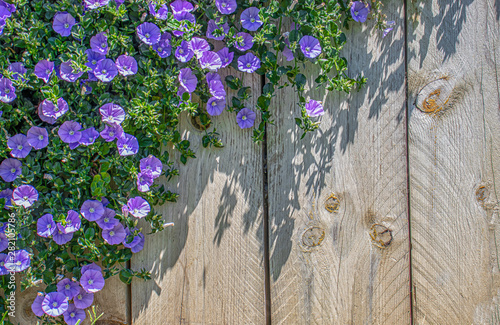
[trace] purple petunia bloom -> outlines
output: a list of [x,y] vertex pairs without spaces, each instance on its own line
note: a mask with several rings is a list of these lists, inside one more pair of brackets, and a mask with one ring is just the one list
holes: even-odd
[[73,150],[78,147],[80,146],[80,142],[79,141],[77,142],[70,143],[68,144],[70,149]]
[[38,200],[39,196],[38,192],[33,186],[29,185],[22,185],[18,187],[13,191],[13,196],[12,196],[14,204],[27,208],[32,206],[34,202]]
[[113,80],[118,74],[118,70],[113,60],[109,59],[101,59],[97,64],[97,65],[94,70],[94,74],[96,78],[103,82],[109,82]]
[[[10,189],[8,188],[1,191],[0,192],[0,199],[5,199],[5,203],[4,208],[10,210],[10,209],[12,206],[12,195],[13,191]],[[0,232],[2,230],[1,226],[0,228]]]
[[383,36],[382,36],[383,38],[387,36],[389,32],[390,32],[394,29],[395,23],[396,25],[395,21],[388,21],[386,25],[386,27],[383,32]]
[[69,109],[67,102],[62,98],[59,98],[57,102],[57,106],[52,102],[47,99],[46,99],[40,103],[39,108],[40,106],[43,116],[44,116],[48,118],[52,118],[56,120],[67,112]]
[[78,142],[79,144],[87,146],[92,145],[99,136],[99,132],[96,131],[94,127],[91,127],[80,132],[82,136]]
[[113,209],[105,208],[105,211],[102,217],[96,221],[96,222],[101,229],[105,230],[114,228],[119,221],[119,220],[115,218],[116,213]]
[[68,278],[65,278],[57,283],[57,292],[59,292],[63,294],[70,300],[74,297],[79,294],[80,290],[80,286],[79,283]]
[[315,117],[323,115],[324,113],[323,107],[321,103],[315,100],[310,100],[305,106],[306,111],[308,116],[313,117]]
[[46,83],[48,82],[51,75],[54,69],[54,62],[51,62],[47,60],[40,60],[35,66],[34,71],[34,73],[38,78],[42,79]]
[[77,308],[82,309],[89,308],[92,304],[94,299],[94,295],[95,294],[86,292],[83,288],[80,288],[79,294],[78,294],[73,298],[73,302]]
[[0,177],[6,182],[11,182],[13,181],[21,174],[22,170],[21,168],[22,164],[19,160],[11,158],[6,158],[8,159],[3,160],[1,164],[0,165]]
[[17,95],[15,94],[16,89],[13,85],[11,80],[7,78],[0,78],[0,101],[5,103],[9,103],[16,99]]
[[138,70],[138,67],[137,62],[134,57],[129,56],[125,55],[121,55],[116,59],[116,63],[115,63],[119,73],[123,76],[127,76],[136,74]]
[[213,97],[208,100],[207,105],[207,113],[212,116],[216,116],[221,114],[224,109],[226,105],[226,101],[225,98],[219,98]]
[[233,52],[229,52],[229,48],[225,47],[224,48],[218,51],[217,53],[221,59],[222,66],[220,67],[224,68],[228,66],[233,60],[234,56],[234,54]]
[[222,62],[219,55],[215,52],[211,51],[207,51],[205,52],[204,52],[199,60],[200,65],[202,69],[207,69],[211,71],[217,71],[222,66]]
[[40,293],[38,293],[31,306],[31,309],[34,314],[39,317],[43,316],[44,314],[44,312],[42,308],[42,303],[45,297],[44,294]]
[[39,127],[35,126],[33,126],[28,130],[27,135],[27,141],[30,146],[37,150],[44,148],[48,145],[49,141],[48,133],[46,129],[44,128]]
[[193,5],[189,2],[185,0],[176,0],[170,4],[171,9],[174,14],[181,14],[185,12],[190,12],[194,9]]
[[90,269],[90,270],[85,271],[80,279],[80,284],[85,291],[89,293],[94,293],[100,291],[104,286],[105,282],[102,273],[99,271],[94,270]]
[[60,68],[60,78],[66,81],[70,82],[74,82],[83,75],[83,71],[75,71],[72,66],[73,62],[72,61],[68,61],[66,62],[62,62]]
[[189,48],[196,56],[199,60],[202,57],[203,53],[210,50],[210,46],[208,42],[204,39],[196,37],[194,37],[189,43]]
[[89,221],[95,221],[99,219],[103,216],[104,212],[104,207],[100,201],[94,200],[87,200],[82,204],[80,212],[83,216],[83,217]]
[[71,233],[75,232],[79,230],[81,226],[81,219],[79,213],[73,210],[69,210],[64,224],[60,222],[58,223],[57,224],[58,229],[64,233],[65,234]]
[[256,113],[251,110],[247,108],[242,108],[238,113],[236,119],[237,117],[237,122],[240,128],[243,129],[252,127],[256,118]]
[[177,21],[181,22],[181,25],[178,30],[175,30],[172,32],[174,36],[178,37],[182,36],[185,32],[189,30],[187,22],[189,22],[193,24],[197,21],[194,15],[189,12],[184,11],[180,13],[174,13],[174,17]]
[[122,107],[116,104],[112,103],[107,103],[100,107],[99,111],[101,115],[102,119],[102,121],[111,125],[121,124],[124,121],[125,117],[125,112]]
[[163,33],[161,38],[159,42],[154,45],[153,44],[153,48],[156,52],[161,58],[165,58],[171,55],[172,47],[170,41],[172,36],[168,33]]
[[82,128],[80,124],[76,122],[72,121],[66,121],[59,127],[58,134],[62,141],[69,144],[70,143],[76,143],[80,140],[82,135],[80,130]]
[[150,190],[150,186],[153,184],[154,180],[151,171],[143,171],[137,174],[137,187],[140,192],[146,192]]
[[198,81],[196,76],[192,71],[190,68],[185,68],[180,70],[179,76],[178,78],[181,85],[186,91],[190,92],[190,93],[195,91]]
[[[212,19],[208,23],[206,34],[206,37],[211,39],[218,40],[222,40],[226,37],[225,36],[229,31],[229,26],[227,23],[221,24],[223,25],[218,25],[216,21]],[[219,36],[215,36],[215,35],[216,30]]]
[[58,12],[54,17],[53,23],[53,27],[54,31],[64,37],[71,35],[71,31],[72,27],[76,24],[75,18],[70,14],[66,12]]
[[141,251],[144,247],[145,242],[145,238],[143,234],[141,233],[139,233],[140,241],[134,246],[130,248],[132,252],[133,253],[137,253]]
[[261,65],[261,60],[251,53],[247,53],[247,54],[238,58],[238,69],[243,72],[252,73],[259,69]]
[[45,214],[37,220],[37,234],[42,237],[46,238],[54,234],[54,233],[57,229],[56,223],[53,221],[53,217],[52,214]]
[[139,146],[137,138],[132,135],[124,133],[124,136],[118,139],[117,144],[118,151],[120,156],[125,156],[134,155],[138,152]]
[[84,0],[84,8],[87,9],[96,9],[105,6],[109,3],[109,0]]
[[87,49],[85,52],[87,56],[87,63],[85,63],[86,66],[92,69],[94,69],[99,61],[105,58],[105,55],[98,52],[94,51],[90,49]]
[[76,308],[75,304],[69,304],[68,309],[63,313],[63,317],[65,322],[67,325],[71,325],[82,324],[86,317],[85,310]]
[[220,13],[223,14],[230,14],[234,12],[236,10],[237,6],[236,0],[216,0],[216,6]]
[[53,235],[53,239],[56,244],[61,245],[63,245],[70,241],[73,237],[73,233],[64,234],[61,230],[57,229],[54,233]]
[[134,228],[130,229],[128,226],[125,230],[126,236],[123,242],[124,247],[129,248],[131,248],[139,243],[141,239],[140,235],[142,235],[142,233],[140,233],[137,235],[133,237],[132,236],[135,232],[138,229]]
[[350,9],[351,15],[353,19],[357,22],[364,23],[367,19],[367,17],[370,11],[370,5],[366,4],[361,1],[354,1]]
[[4,251],[9,245],[9,240],[5,234],[6,233],[0,232],[0,252]]
[[86,271],[90,270],[94,270],[97,271],[102,272],[102,271],[101,267],[97,265],[97,264],[93,262],[94,263],[87,264],[83,266],[82,265],[81,272],[82,276]]
[[8,149],[12,149],[10,153],[12,157],[17,158],[25,158],[30,152],[32,148],[31,145],[29,145],[27,137],[23,134],[17,134],[14,136],[9,138],[7,142]]
[[123,137],[124,133],[122,127],[119,125],[112,125],[114,126],[105,125],[105,126],[104,130],[100,132],[101,137],[107,142],[110,142],[116,139],[119,139]]
[[126,234],[123,226],[121,223],[117,223],[112,229],[107,229],[102,231],[102,236],[103,238],[108,244],[113,245],[117,245],[121,243],[122,243],[126,236]]
[[319,42],[315,37],[306,35],[307,36],[303,36],[299,42],[299,44],[303,53],[305,57],[313,59],[314,58],[315,58],[321,54],[322,50],[321,46]]
[[162,171],[162,166],[161,160],[152,155],[149,155],[149,156],[140,160],[140,171],[142,172],[147,171],[151,171],[153,178],[156,178],[160,176]]
[[64,294],[57,292],[51,292],[46,295],[42,303],[42,308],[45,313],[50,316],[55,317],[62,315],[68,308],[68,298]]
[[129,211],[131,215],[137,218],[141,218],[146,217],[151,210],[149,203],[144,199],[141,197],[137,196],[128,200],[127,205]]
[[263,24],[259,16],[260,9],[259,9],[255,7],[251,7],[246,9],[241,13],[240,21],[241,20],[242,27],[250,31],[255,31],[260,28]]
[[211,80],[209,83],[209,91],[213,97],[220,99],[224,99],[226,96],[226,92],[224,88],[224,84],[219,80]]
[[149,13],[155,17],[156,18],[162,20],[166,20],[168,17],[168,6],[165,4],[158,6],[158,3],[155,1],[151,1],[149,4]]
[[234,47],[239,50],[243,52],[251,49],[253,45],[253,36],[250,35],[250,34],[243,32],[241,32],[236,34],[237,37],[241,37],[243,39],[234,43]]
[[194,56],[194,52],[189,48],[189,42],[183,40],[180,45],[181,46],[178,46],[175,52],[175,57],[181,62],[188,62]]
[[5,266],[9,271],[14,272],[20,272],[25,270],[30,266],[31,262],[30,255],[27,251],[23,249],[24,250],[17,250],[13,252],[14,257],[13,259],[11,258],[12,254],[9,254],[10,258],[5,262]]
[[16,9],[15,5],[11,4],[8,3],[2,0],[0,0],[0,18],[5,19],[9,18],[16,10]]
[[8,255],[6,254],[0,253],[0,275],[5,275],[10,273],[8,269],[5,266],[6,260],[8,259]]
[[90,42],[91,50],[98,53],[105,55],[107,54],[109,49],[108,47],[106,34],[103,32],[101,32],[95,35],[96,36],[91,37]]
[[141,41],[148,45],[153,45],[159,42],[161,36],[161,32],[157,25],[153,23],[145,22],[138,26],[136,31],[138,36]]
[[292,61],[294,58],[294,54],[290,48],[290,44],[288,38],[286,38],[284,42],[285,42],[286,46],[284,48],[282,52],[285,57],[287,61]]
[[8,71],[12,72],[12,78],[15,80],[22,79],[20,80],[25,81],[25,77],[24,79],[21,75],[25,75],[27,71],[23,64],[19,62],[15,62],[11,64],[10,64],[8,68]]
[[214,72],[215,73],[207,73],[206,76],[206,80],[209,85],[211,81],[214,80],[222,81],[220,75],[218,73]]

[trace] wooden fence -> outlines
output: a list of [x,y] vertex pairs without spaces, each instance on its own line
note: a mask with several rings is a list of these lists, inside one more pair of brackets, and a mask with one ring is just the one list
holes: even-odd
[[[179,201],[159,208],[167,221],[173,221],[175,226],[148,237],[144,250],[132,259],[131,268],[151,270],[153,279],[149,281],[135,281],[129,287],[114,279],[95,299],[105,316],[98,324],[160,325],[167,324],[500,324],[499,191],[496,184],[500,181],[500,98],[497,53],[500,59],[500,0],[392,0],[385,3],[384,11],[397,26],[385,39],[372,29],[373,23],[353,24],[343,54],[350,64],[350,75],[364,74],[369,80],[364,90],[347,95],[313,88],[316,71],[308,67],[310,97],[323,100],[326,110],[319,130],[301,141],[294,119],[298,114],[296,97],[290,89],[281,90],[273,100],[274,126],[268,126],[265,144],[253,145],[250,130],[239,130],[233,114],[225,113],[213,120],[226,145],[224,149],[205,149],[200,146],[202,134],[184,117],[181,128],[194,146],[198,158],[180,166],[180,176],[165,185],[181,195]],[[35,324],[29,310],[33,297],[32,292],[19,295],[18,321],[22,324]],[[244,81],[258,95],[262,86],[261,77],[244,75]]]

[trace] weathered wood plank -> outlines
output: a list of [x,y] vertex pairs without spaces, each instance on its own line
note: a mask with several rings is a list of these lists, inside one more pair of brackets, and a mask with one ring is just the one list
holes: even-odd
[[498,324],[500,320],[499,304],[500,268],[497,245],[500,238],[498,212],[498,190],[496,185],[500,180],[500,150],[498,57],[500,59],[498,14],[500,9],[498,1],[488,0],[447,1],[435,0],[422,2],[408,1],[408,54],[409,106],[410,112],[409,131],[410,200],[415,318],[415,324]]
[[[297,97],[288,89],[281,91],[274,100],[273,110],[277,125],[269,127],[268,136],[270,251],[272,318],[274,324],[409,324],[410,320],[408,237],[406,179],[405,71],[404,52],[404,10],[400,1],[391,1],[383,8],[391,20],[396,20],[397,26],[391,35],[384,39],[364,25],[354,25],[347,36],[348,42],[343,53],[351,66],[349,74],[354,76],[361,72],[369,79],[365,89],[347,96],[336,92],[326,95],[324,90],[310,89],[307,94],[310,98],[323,100],[326,112],[316,133],[299,140],[302,131],[295,126],[294,117],[300,116]],[[394,238],[386,248],[378,248],[369,237],[375,227],[379,233],[388,228]],[[307,66],[308,86],[314,88],[314,79],[319,71]]]
[[[178,202],[168,204],[158,209],[167,221],[172,221],[176,224],[162,232],[148,237],[143,251],[132,259],[132,269],[145,268],[153,273],[153,279],[149,281],[132,281],[133,324],[263,324],[265,303],[262,225],[263,221],[262,166],[262,148],[251,141],[251,129],[242,130],[237,126],[234,113],[223,112],[221,116],[212,119],[226,146],[222,149],[203,149],[200,144],[204,133],[196,130],[184,115],[180,127],[193,146],[198,158],[188,161],[186,166],[180,166],[180,175],[165,186],[180,195]],[[251,86],[254,96],[247,104],[253,107],[261,89],[260,76],[238,74],[243,77],[244,86]],[[233,94],[228,92],[228,103]]]

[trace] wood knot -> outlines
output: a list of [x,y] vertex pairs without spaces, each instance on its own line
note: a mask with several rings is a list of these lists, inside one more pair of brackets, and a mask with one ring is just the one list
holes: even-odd
[[307,247],[315,247],[321,245],[321,244],[325,237],[325,232],[323,228],[317,226],[313,226],[308,228],[303,232],[302,237],[302,244]]
[[476,198],[480,203],[484,203],[484,202],[489,196],[489,192],[486,186],[482,185],[478,187],[475,194],[476,194]]
[[392,230],[383,225],[379,224],[373,224],[371,227],[370,236],[374,245],[380,248],[385,248],[391,244],[393,239]]
[[331,193],[329,197],[325,200],[325,209],[330,213],[337,213],[340,207],[340,202],[338,198],[336,197],[334,193]]
[[436,114],[444,110],[448,103],[452,94],[453,88],[452,83],[448,77],[444,77],[433,81],[429,83],[421,89],[417,96],[416,105],[418,109],[425,113],[432,114]]

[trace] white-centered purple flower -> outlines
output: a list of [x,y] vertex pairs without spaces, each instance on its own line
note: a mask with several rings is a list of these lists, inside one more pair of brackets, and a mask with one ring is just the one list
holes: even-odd
[[170,4],[170,7],[173,13],[176,14],[181,14],[185,12],[190,12],[194,9],[193,5],[189,2],[185,0],[176,0]]
[[70,14],[66,12],[59,12],[55,14],[53,22],[53,27],[54,31],[64,37],[71,35],[71,31],[72,27],[76,24],[75,18]]
[[145,22],[143,23],[137,27],[136,31],[139,38],[142,42],[148,45],[153,45],[159,42],[161,36],[161,32],[157,25],[153,23]]
[[103,238],[108,244],[113,245],[117,245],[121,243],[122,243],[126,236],[125,230],[122,224],[121,223],[117,223],[112,229],[106,229],[102,231],[102,236]]
[[261,63],[260,59],[251,53],[247,53],[247,54],[238,58],[238,69],[243,72],[252,73],[259,69],[261,65]]
[[151,171],[141,171],[137,176],[137,182],[136,182],[138,190],[141,192],[146,192],[150,190],[150,186],[152,186],[154,181]]
[[[225,36],[229,31],[229,26],[226,22],[220,25],[219,26],[215,20],[211,19],[212,20],[209,20],[206,33],[206,37],[211,39],[218,40],[222,40],[226,37]],[[218,21],[220,20],[219,18]]]
[[196,76],[192,71],[190,68],[184,68],[180,70],[179,76],[178,78],[181,85],[184,89],[190,93],[194,92],[196,88],[198,81]]
[[147,171],[151,171],[153,178],[156,178],[160,176],[162,172],[162,162],[156,157],[152,155],[149,155],[149,156],[140,160],[140,171],[142,172]]
[[219,74],[215,72],[209,72],[211,73],[207,73],[205,77],[206,77],[207,84],[211,84],[209,83],[213,80],[217,80],[222,81],[222,80]]
[[73,233],[64,234],[61,230],[57,229],[54,233],[52,238],[56,244],[61,245],[63,245],[69,242],[73,237]]
[[315,117],[320,116],[324,114],[324,110],[322,104],[319,102],[315,100],[310,100],[305,106],[306,111],[308,116],[313,117]]
[[100,54],[105,55],[107,54],[109,49],[108,47],[106,34],[103,32],[101,32],[95,35],[96,36],[91,37],[90,42],[91,50]]
[[182,23],[178,29],[179,30],[175,30],[171,33],[175,36],[178,37],[183,36],[184,32],[189,31],[189,28],[187,22],[194,24],[196,23],[196,19],[194,15],[189,12],[184,11],[180,13],[174,13],[174,18],[178,21]]
[[67,325],[71,325],[82,324],[86,317],[85,310],[81,309],[79,309],[74,305],[76,304],[69,304],[68,309],[63,313],[63,317],[65,322]]
[[225,99],[226,95],[226,92],[224,88],[224,85],[221,80],[211,80],[208,85],[209,85],[209,91],[212,96],[219,99]]
[[216,6],[220,13],[226,15],[231,14],[235,11],[237,7],[237,3],[236,0],[216,0]]
[[125,112],[122,107],[117,104],[111,103],[107,103],[100,107],[99,110],[100,113],[102,118],[102,121],[111,125],[121,124],[124,121],[125,117]]
[[69,110],[69,107],[67,103],[63,98],[59,98],[56,105],[52,102],[50,100],[46,99],[40,103],[40,107],[43,115],[44,116],[48,118],[52,118],[56,120],[63,115]]
[[207,69],[211,71],[216,71],[220,68],[222,67],[222,62],[219,55],[215,52],[211,51],[207,51],[202,54],[201,58],[199,58],[199,62],[202,69]]
[[34,70],[34,74],[40,79],[44,80],[46,84],[49,80],[51,75],[54,69],[54,62],[51,62],[47,60],[40,60],[35,66]]
[[94,127],[91,127],[82,131],[81,132],[82,135],[78,143],[82,145],[87,146],[94,144],[96,140],[99,136],[100,135],[99,132],[96,131]]
[[259,29],[263,24],[259,16],[260,9],[259,9],[255,7],[252,7],[245,9],[241,14],[240,18],[243,29],[244,28],[250,31],[255,31]]
[[13,252],[13,254],[9,254],[9,258],[6,260],[4,265],[9,271],[14,272],[21,272],[25,270],[30,266],[31,262],[30,255],[26,250],[22,249],[23,250],[17,250]]
[[107,208],[106,207],[103,216],[99,219],[96,222],[100,228],[104,230],[109,229],[107,230],[114,228],[119,222],[119,220],[115,218],[116,213],[113,209]]
[[57,292],[51,292],[46,295],[42,303],[42,308],[45,313],[50,316],[55,317],[62,315],[68,308],[68,298],[64,294]]
[[82,309],[89,308],[92,304],[94,299],[94,295],[95,294],[86,292],[83,288],[80,288],[80,290],[78,294],[73,298],[73,302],[77,308]]
[[28,142],[28,138],[23,134],[16,134],[8,139],[7,144],[8,148],[12,150],[11,151],[10,153],[12,157],[17,158],[25,158],[30,153],[32,148],[30,144]]
[[47,130],[45,128],[34,126],[33,126],[28,130],[27,135],[27,141],[30,146],[37,150],[45,148],[48,144],[49,142],[49,138]]
[[126,156],[133,155],[137,154],[137,153],[139,149],[139,144],[137,138],[132,135],[124,133],[122,137],[117,140],[117,146],[119,153],[120,156]]
[[62,62],[60,68],[60,78],[64,80],[72,83],[79,79],[83,74],[84,72],[80,70],[74,70],[72,66],[74,62],[70,61],[66,61],[68,62]]
[[239,50],[243,52],[249,50],[253,47],[253,36],[249,34],[244,32],[241,32],[236,34],[236,36],[241,39],[239,40],[234,43],[234,47]]
[[366,4],[361,1],[354,1],[351,6],[350,11],[352,18],[357,22],[363,23],[366,21],[371,8],[369,4]]
[[226,101],[225,98],[219,98],[213,97],[208,100],[207,105],[207,113],[212,116],[216,116],[221,114],[224,109],[226,105]]
[[84,9],[91,9],[91,10],[95,9],[108,5],[109,1],[110,0],[84,0]]
[[141,218],[146,217],[151,210],[151,208],[149,204],[146,200],[141,197],[137,196],[128,200],[127,205],[128,210],[131,215],[137,218]]
[[100,132],[100,136],[107,142],[109,142],[122,138],[124,134],[123,129],[120,125],[105,125],[105,126],[104,130]]
[[5,103],[9,103],[15,100],[17,96],[15,92],[16,92],[16,88],[14,87],[12,82],[10,79],[1,77],[0,80],[0,101]]
[[[12,195],[13,191],[10,189],[8,188],[1,191],[0,192],[0,199],[5,199],[5,201],[4,208],[8,210],[12,207]],[[0,229],[2,231],[3,231],[1,226]]]
[[85,52],[87,56],[87,63],[85,63],[86,66],[92,69],[94,69],[97,65],[97,64],[100,60],[105,59],[105,55],[98,52],[94,51],[90,49],[87,49]]
[[159,42],[153,45],[153,49],[161,58],[165,58],[171,55],[172,49],[172,47],[170,42],[172,35],[166,32],[162,34],[162,35]]
[[42,308],[42,303],[45,297],[46,296],[42,293],[38,292],[37,295],[32,304],[31,307],[32,312],[37,316],[40,317],[44,315],[44,312]]
[[23,81],[27,80],[23,77],[25,75],[27,71],[23,64],[20,62],[13,62],[15,63],[11,63],[8,68],[8,71],[12,72],[12,77],[14,80],[18,80],[20,79]]
[[94,293],[100,291],[104,286],[105,282],[103,277],[102,272],[91,269],[86,271],[85,271],[80,279],[80,284],[85,291],[89,293]]
[[86,200],[82,205],[80,211],[83,217],[89,221],[95,221],[99,219],[103,216],[105,210],[103,205],[100,201],[94,200]]
[[75,232],[79,230],[81,226],[81,221],[80,214],[77,212],[73,210],[69,210],[66,217],[65,221],[57,223],[57,228],[65,234],[67,234]]
[[112,59],[101,59],[97,64],[93,71],[96,78],[103,82],[109,82],[113,80],[118,74],[118,69]]
[[82,127],[81,126],[78,122],[72,121],[66,121],[59,127],[58,134],[59,136],[64,143],[76,143],[80,140],[82,135],[80,131]]
[[54,233],[57,229],[56,223],[54,222],[52,214],[45,214],[37,220],[37,234],[42,237],[46,238],[54,234]]
[[168,17],[168,7],[166,4],[158,5],[158,1],[151,1],[149,4],[149,13],[159,20],[166,20]]
[[299,42],[300,47],[305,57],[312,59],[315,58],[321,54],[322,50],[321,46],[319,42],[315,37],[306,35],[307,36],[303,36]]
[[204,39],[196,37],[194,37],[189,43],[189,49],[196,55],[197,59],[200,59],[203,53],[210,50],[210,46],[208,42]]
[[65,295],[69,300],[73,299],[76,295],[78,295],[80,291],[80,287],[79,283],[68,278],[64,278],[64,279],[58,282],[57,285],[57,292],[59,292]]
[[180,45],[176,48],[175,55],[176,59],[177,59],[181,62],[188,62],[194,56],[194,52],[189,48],[189,42],[183,40]]
[[233,60],[234,56],[234,54],[233,52],[229,52],[229,48],[225,47],[224,48],[218,51],[217,53],[219,56],[221,60],[221,67],[224,68],[230,65]]
[[4,159],[0,165],[0,177],[6,182],[11,182],[15,180],[20,174],[21,176],[22,168],[22,164],[19,160],[12,158],[6,158],[8,159]]
[[18,187],[13,191],[13,201],[15,205],[22,206],[25,208],[28,208],[32,206],[34,202],[38,200],[39,196],[38,192],[33,186],[29,185],[22,185]]
[[238,124],[241,129],[250,128],[254,125],[254,122],[256,118],[256,113],[251,110],[248,108],[242,108],[238,113],[236,118]]
[[116,60],[115,64],[117,68],[119,73],[123,76],[127,76],[136,74],[138,70],[138,67],[137,62],[134,57],[129,56],[125,55],[120,55]]

